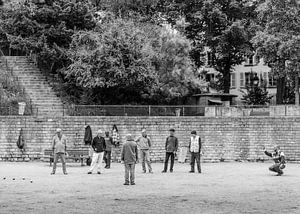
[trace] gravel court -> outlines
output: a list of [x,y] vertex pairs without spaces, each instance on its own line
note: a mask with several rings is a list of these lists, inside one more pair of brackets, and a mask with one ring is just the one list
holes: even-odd
[[143,174],[140,163],[136,165],[136,186],[123,186],[124,180],[124,169],[122,164],[112,163],[112,169],[105,169],[101,175],[95,174],[87,175],[88,167],[75,163],[67,164],[68,175],[63,175],[60,163],[58,166],[56,175],[50,175],[51,169],[47,163],[39,162],[20,163],[16,162],[0,162],[0,213],[106,213],[239,213],[266,213],[273,212],[300,213],[300,175],[299,164],[287,164],[284,175],[279,177],[268,171],[268,167],[273,163],[240,163],[236,162],[226,163],[202,163],[203,174],[196,173],[192,174],[188,173],[190,169],[189,164],[183,164],[175,163],[174,172],[162,174],[163,163],[153,163],[154,174]]

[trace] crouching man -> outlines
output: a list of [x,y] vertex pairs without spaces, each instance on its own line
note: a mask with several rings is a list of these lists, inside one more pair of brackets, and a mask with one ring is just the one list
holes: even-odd
[[129,173],[130,175],[130,183],[131,185],[135,185],[135,165],[138,161],[138,152],[137,145],[134,140],[131,134],[128,134],[126,137],[126,141],[123,145],[121,153],[121,161],[123,161],[125,166],[125,181],[124,185],[129,185]]
[[272,153],[268,152],[264,146],[264,152],[265,154],[273,159],[275,163],[271,166],[269,168],[270,171],[278,173],[277,176],[281,176],[283,173],[282,169],[286,168],[285,167],[285,156],[283,152],[281,151],[279,146],[275,146],[274,148],[274,152]]

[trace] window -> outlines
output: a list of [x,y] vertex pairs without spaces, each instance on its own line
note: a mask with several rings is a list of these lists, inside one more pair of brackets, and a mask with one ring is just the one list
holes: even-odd
[[250,56],[249,59],[249,65],[253,65],[253,56]]
[[250,72],[246,72],[245,75],[245,86],[250,86],[251,82],[251,73]]
[[215,75],[213,74],[206,74],[206,81],[209,82],[214,82],[215,78]]
[[207,66],[212,66],[213,64],[213,56],[212,52],[207,52]]
[[268,84],[268,86],[271,87],[276,87],[277,83],[277,81],[271,73],[268,73],[268,78],[269,76],[268,81],[269,79]]
[[235,73],[231,73],[231,88],[235,88],[236,86],[236,74]]
[[240,87],[245,87],[245,73],[241,72],[240,75]]
[[250,55],[252,56],[248,56],[246,59],[245,66],[253,66],[254,64],[254,55]]

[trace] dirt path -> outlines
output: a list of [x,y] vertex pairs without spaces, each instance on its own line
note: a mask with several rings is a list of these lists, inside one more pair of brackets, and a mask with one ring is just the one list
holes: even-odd
[[189,164],[175,164],[174,173],[161,174],[162,164],[153,164],[154,174],[142,174],[140,163],[136,168],[136,186],[123,186],[123,165],[112,163],[112,168],[99,175],[86,175],[88,167],[82,167],[78,164],[69,165],[68,169],[69,175],[62,175],[60,164],[56,175],[50,176],[51,169],[44,163],[14,163],[0,162],[0,213],[93,213],[173,213],[272,213],[276,212],[293,213],[300,213],[300,164],[288,164],[284,176],[278,177],[267,170],[270,163],[217,163],[213,164],[203,163],[203,174],[189,174]]

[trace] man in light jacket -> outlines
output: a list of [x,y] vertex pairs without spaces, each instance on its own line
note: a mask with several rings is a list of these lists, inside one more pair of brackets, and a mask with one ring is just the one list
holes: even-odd
[[200,156],[202,143],[201,142],[201,138],[198,136],[196,131],[192,131],[189,145],[189,150],[191,154],[191,171],[188,172],[193,173],[195,172],[195,160],[197,163],[197,168],[199,173],[201,173]]
[[138,152],[137,145],[134,140],[131,134],[128,134],[126,137],[126,141],[123,145],[121,153],[121,159],[124,163],[125,167],[125,181],[124,185],[129,185],[129,176],[130,178],[130,183],[131,185],[135,185],[135,165],[138,161]]
[[54,156],[54,160],[52,173],[50,174],[54,175],[56,173],[56,169],[58,158],[60,158],[62,163],[63,172],[66,176],[67,174],[66,167],[66,163],[65,158],[67,147],[67,139],[62,133],[62,131],[59,127],[56,131],[56,135],[53,137],[52,144],[52,148]]
[[151,141],[149,137],[147,136],[146,129],[142,129],[142,136],[138,138],[136,142],[139,148],[141,153],[142,165],[143,173],[146,173],[146,167],[145,162],[146,162],[148,167],[149,173],[153,173],[151,165],[150,157]]

